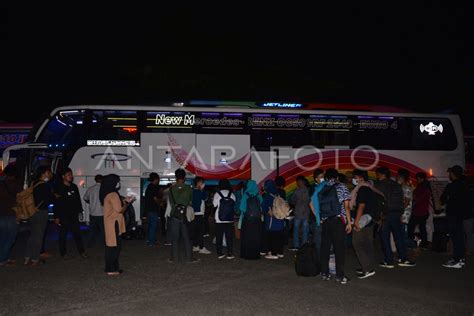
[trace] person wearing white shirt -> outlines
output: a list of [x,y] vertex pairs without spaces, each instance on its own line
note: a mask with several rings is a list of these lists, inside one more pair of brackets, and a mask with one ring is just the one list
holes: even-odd
[[87,243],[87,247],[92,248],[98,239],[104,245],[104,228],[103,207],[100,202],[99,195],[102,180],[103,176],[99,174],[95,176],[95,181],[96,183],[87,190],[83,197],[84,201],[89,205],[90,217],[89,233]]

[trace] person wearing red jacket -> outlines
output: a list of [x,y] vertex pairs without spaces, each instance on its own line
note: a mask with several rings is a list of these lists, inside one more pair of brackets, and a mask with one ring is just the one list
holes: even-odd
[[432,193],[430,185],[426,178],[427,178],[426,174],[422,172],[416,174],[417,185],[413,193],[413,198],[412,215],[409,222],[408,229],[408,235],[409,239],[414,240],[414,232],[416,227],[418,226],[420,233],[421,240],[420,247],[425,250],[428,244],[427,237],[426,222],[429,217],[430,213],[430,206]]

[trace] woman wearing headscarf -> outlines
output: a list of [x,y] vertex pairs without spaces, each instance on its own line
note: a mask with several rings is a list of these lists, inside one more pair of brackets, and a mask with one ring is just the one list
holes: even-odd
[[283,258],[284,236],[284,232],[285,224],[284,219],[279,219],[273,215],[273,203],[275,198],[278,194],[276,186],[273,180],[266,180],[264,184],[264,191],[262,205],[262,211],[264,215],[265,241],[269,251],[265,258],[268,259],[274,259]]
[[123,202],[118,192],[120,188],[120,177],[114,174],[104,177],[100,190],[99,197],[104,209],[104,226],[106,243],[105,254],[105,271],[109,276],[118,275],[123,272],[119,267],[119,257],[121,249],[121,240],[120,235],[125,233],[125,221],[123,215],[128,206],[132,202],[131,198],[127,198]]
[[239,207],[240,213],[239,229],[241,229],[241,246],[240,257],[244,259],[253,260],[260,258],[260,252],[262,248],[262,210],[261,206],[263,199],[259,194],[259,190],[257,184],[254,180],[249,180],[246,185],[244,192],[242,195],[241,202]]

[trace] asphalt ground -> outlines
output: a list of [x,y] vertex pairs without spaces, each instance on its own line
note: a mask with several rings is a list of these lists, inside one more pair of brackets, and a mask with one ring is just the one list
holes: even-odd
[[[210,239],[206,240],[208,248],[214,251],[212,255],[196,255],[202,261],[192,264],[171,264],[166,261],[171,250],[167,246],[149,247],[141,240],[124,241],[120,263],[125,272],[118,277],[105,276],[103,247],[88,248],[89,259],[79,258],[73,242],[69,241],[68,251],[75,257],[65,261],[58,256],[56,240],[48,240],[48,249],[53,255],[45,264],[38,267],[23,267],[21,260],[24,244],[23,236],[20,236],[14,252],[19,259],[15,267],[0,267],[0,315],[48,314],[139,315],[215,315],[229,314],[250,315],[468,315],[474,315],[474,257],[468,257],[466,267],[459,270],[442,268],[441,264],[449,258],[448,254],[440,254],[429,251],[415,252],[417,266],[412,268],[378,269],[375,276],[364,280],[357,280],[355,270],[358,266],[353,251],[348,249],[346,259],[346,273],[352,280],[346,285],[340,285],[332,281],[323,281],[316,277],[297,277],[294,270],[294,253],[286,251],[284,259],[248,261],[237,258],[233,260],[217,259]],[[238,242],[234,251],[238,254]]]

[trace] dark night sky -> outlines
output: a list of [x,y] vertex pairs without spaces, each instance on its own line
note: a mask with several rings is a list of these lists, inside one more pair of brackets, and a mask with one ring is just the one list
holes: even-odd
[[[34,121],[40,114],[56,106],[81,103],[94,104],[122,104],[133,103],[150,104],[163,100],[193,99],[311,101],[395,105],[418,111],[452,110],[463,114],[473,102],[474,78],[474,19],[466,8],[444,7],[432,1],[412,1],[420,4],[404,7],[341,7],[333,8],[275,7],[262,9],[225,7],[209,9],[185,6],[179,8],[133,9],[129,7],[100,9],[31,7],[2,10],[1,38],[2,42],[2,86],[1,103],[16,110],[2,114],[1,121]],[[37,104],[37,111],[25,111],[25,104]]]

